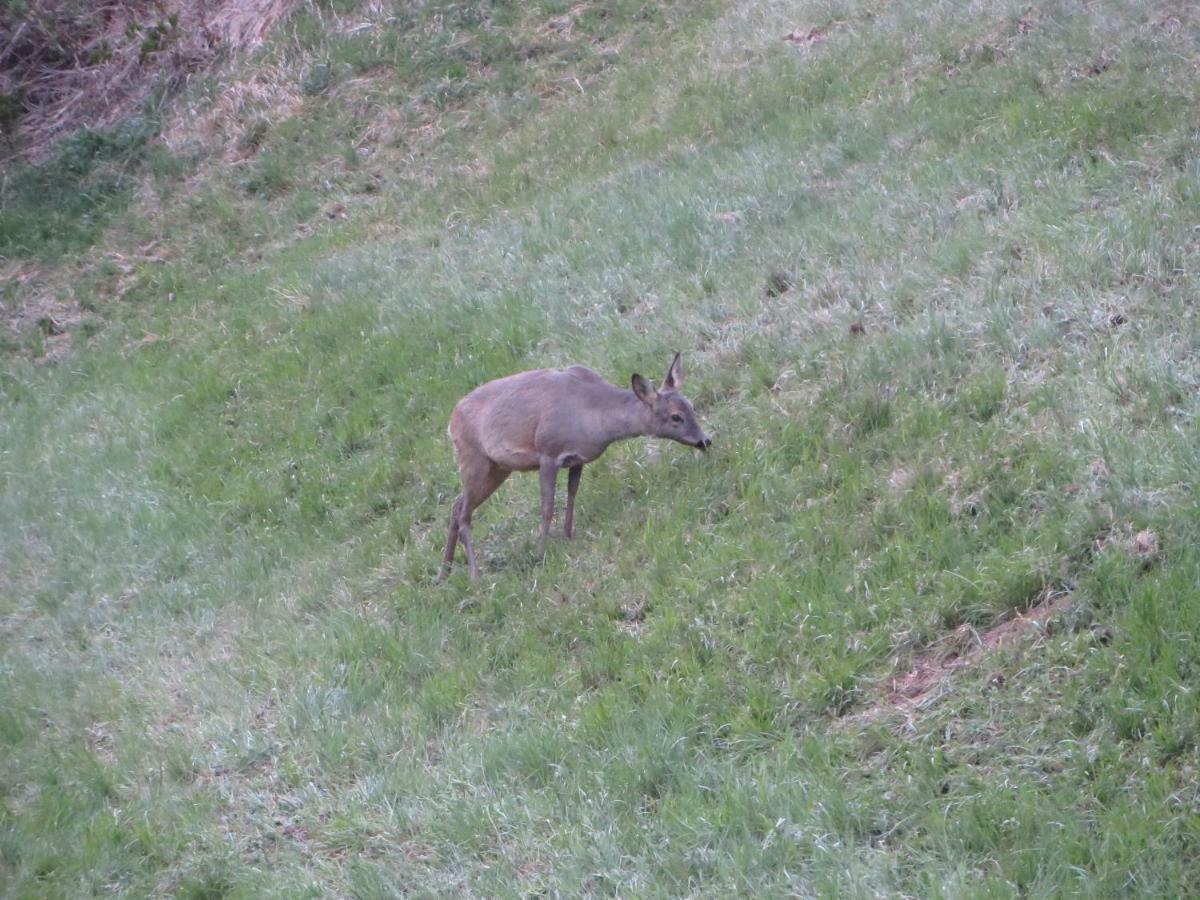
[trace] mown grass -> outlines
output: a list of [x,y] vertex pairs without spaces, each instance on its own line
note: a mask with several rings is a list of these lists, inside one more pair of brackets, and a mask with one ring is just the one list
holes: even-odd
[[[637,5],[585,13],[644,38],[601,78],[539,102],[483,79],[430,120],[446,127],[427,168],[381,184],[349,219],[297,236],[285,210],[327,201],[307,170],[317,147],[362,125],[314,82],[298,120],[272,127],[260,154],[293,135],[266,192],[221,172],[162,212],[175,228],[169,302],[158,269],[66,362],[44,367],[13,355],[2,380],[0,539],[4,703],[0,703],[0,874],[10,895],[457,895],[1182,896],[1197,892],[1197,648],[1195,269],[1194,19],[1140,5],[862,4],[728,4],[682,29],[671,11],[639,32]],[[582,361],[617,381],[663,368],[676,348],[716,448],[706,457],[638,441],[615,447],[583,476],[576,540],[537,551],[534,480],[512,478],[476,517],[485,580],[432,585],[456,475],[443,427],[455,400],[480,381],[526,367]],[[905,717],[887,702],[890,681],[957,626],[985,629],[1051,591],[1071,592],[1070,610],[1021,647],[990,653]],[[296,62],[362,72],[423,45],[411,31]],[[309,12],[274,61],[331,33]],[[264,224],[255,254],[232,253],[248,209]],[[826,28],[824,42],[797,48],[779,39],[797,26]],[[566,9],[525,10],[509,43]],[[430,28],[429,60],[447,59],[444,33]]]

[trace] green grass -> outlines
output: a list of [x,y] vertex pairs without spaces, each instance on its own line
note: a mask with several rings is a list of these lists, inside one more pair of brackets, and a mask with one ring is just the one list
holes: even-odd
[[[1200,892],[1198,502],[1196,319],[1195,17],[1128,4],[1089,6],[717,3],[689,19],[682,4],[578,6],[571,39],[538,28],[567,4],[423,7],[414,20],[337,32],[372,9],[329,3],[300,12],[256,61],[303,97],[291,120],[267,122],[237,167],[197,150],[191,174],[144,174],[142,198],[57,271],[105,320],[54,365],[9,352],[0,387],[0,891],[12,896],[464,896],[1184,896]],[[444,428],[454,401],[477,383],[527,367],[582,362],[623,383],[634,370],[658,378],[676,348],[715,449],[706,456],[639,441],[616,446],[583,476],[575,540],[537,549],[537,479],[512,478],[475,518],[485,579],[433,585],[457,477]],[[890,709],[889,684],[960,625],[983,631],[1052,590],[1070,592],[1071,605],[1040,634],[958,671],[910,717]],[[802,49],[779,39],[797,26],[826,28],[825,41]],[[201,115],[216,100],[198,83],[178,102]],[[96,261],[153,242],[125,272]],[[1157,552],[1137,553],[1138,532],[1154,532]],[[363,136],[397,109],[394,133]],[[319,214],[334,199],[347,206],[346,220]]]
[[169,165],[168,155],[148,145],[156,126],[148,117],[140,117],[111,130],[84,128],[57,144],[50,159],[40,165],[12,164],[0,192],[0,252],[5,258],[30,257],[53,260],[90,245],[106,224],[127,207],[135,180],[130,171],[144,167],[151,171],[156,163]]

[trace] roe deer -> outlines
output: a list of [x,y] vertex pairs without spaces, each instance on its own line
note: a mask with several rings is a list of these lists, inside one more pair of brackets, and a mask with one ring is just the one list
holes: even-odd
[[554,512],[557,471],[569,468],[564,533],[568,539],[572,537],[574,504],[584,465],[598,458],[612,442],[642,435],[674,440],[705,451],[712,442],[698,424],[692,405],[680,392],[682,378],[679,353],[675,354],[660,390],[636,373],[631,378],[632,391],[609,384],[596,372],[584,366],[527,371],[486,383],[465,396],[454,408],[448,429],[460,471],[462,492],[453,504],[439,582],[448,575],[458,540],[462,540],[472,580],[480,576],[470,537],[471,514],[515,471],[539,471],[542,507],[542,540],[548,535]]

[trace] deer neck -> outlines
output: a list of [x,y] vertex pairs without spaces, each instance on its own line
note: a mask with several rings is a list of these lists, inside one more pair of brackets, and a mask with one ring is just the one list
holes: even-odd
[[651,409],[630,390],[619,391],[620,395],[618,402],[614,405],[609,423],[608,434],[610,442],[641,436],[652,436],[653,415]]

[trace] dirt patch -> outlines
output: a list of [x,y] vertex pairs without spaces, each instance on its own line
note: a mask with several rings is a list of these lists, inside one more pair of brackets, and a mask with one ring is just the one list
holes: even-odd
[[15,263],[0,267],[0,283],[7,285],[6,296],[0,298],[0,331],[6,332],[6,336],[21,342],[24,335],[36,332],[41,335],[41,346],[37,356],[38,362],[55,361],[66,355],[72,345],[72,332],[77,329],[83,318],[82,312],[70,291],[60,291],[50,284],[39,269],[27,264]]
[[783,40],[788,42],[799,48],[809,48],[825,41],[827,33],[825,29],[815,27],[811,28],[797,27],[787,34],[783,36]]
[[887,479],[887,486],[897,493],[902,493],[908,489],[916,480],[917,474],[913,469],[902,466],[899,466],[890,473]]
[[615,624],[617,629],[630,636],[637,637],[642,633],[646,616],[646,605],[644,599],[621,606],[620,616]]
[[957,671],[978,665],[990,651],[1014,648],[1031,634],[1043,634],[1049,622],[1065,613],[1071,602],[1071,595],[1066,592],[1047,591],[1031,608],[981,633],[965,624],[948,634],[914,661],[908,672],[890,680],[885,695],[873,701],[866,709],[847,717],[844,721],[865,725],[897,712],[910,719],[919,711],[936,700],[949,678]]
[[1147,529],[1140,530],[1135,533],[1132,524],[1118,527],[1114,527],[1110,532],[1095,539],[1092,545],[1092,551],[1098,555],[1113,552],[1125,553],[1138,560],[1145,566],[1149,566],[1162,557],[1162,548],[1160,538],[1157,532]]

